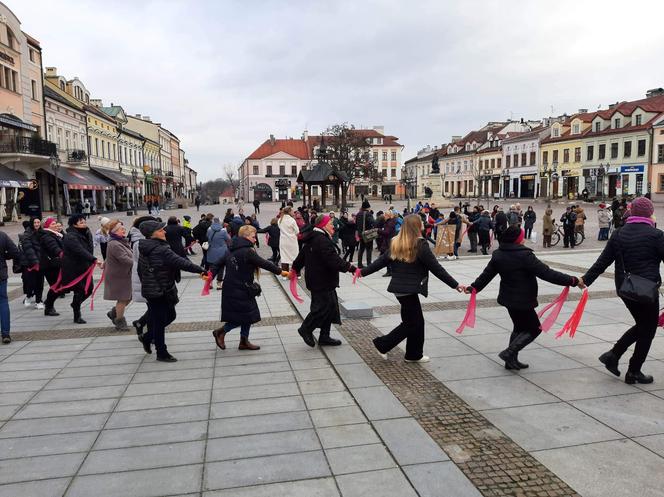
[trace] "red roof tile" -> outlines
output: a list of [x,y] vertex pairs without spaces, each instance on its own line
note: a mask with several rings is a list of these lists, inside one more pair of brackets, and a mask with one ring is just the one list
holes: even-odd
[[268,139],[251,154],[247,159],[262,159],[279,152],[283,152],[303,160],[310,159],[309,148],[307,143],[300,139],[291,139],[275,139],[274,144]]

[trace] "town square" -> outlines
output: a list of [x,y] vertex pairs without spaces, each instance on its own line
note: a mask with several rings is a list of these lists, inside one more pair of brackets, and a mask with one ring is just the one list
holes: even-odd
[[664,256],[664,69],[657,63],[662,36],[657,30],[610,32],[617,18],[627,27],[664,15],[664,4],[582,3],[404,2],[378,0],[366,3],[172,2],[2,0],[0,16],[0,497],[664,497],[664,309],[660,308],[661,265]]

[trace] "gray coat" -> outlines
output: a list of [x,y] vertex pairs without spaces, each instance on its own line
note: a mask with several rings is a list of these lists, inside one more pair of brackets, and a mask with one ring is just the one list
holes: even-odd
[[132,252],[127,239],[119,240],[115,239],[111,239],[108,244],[105,265],[105,273],[104,300],[123,301],[129,301],[132,297],[131,276],[133,264]]

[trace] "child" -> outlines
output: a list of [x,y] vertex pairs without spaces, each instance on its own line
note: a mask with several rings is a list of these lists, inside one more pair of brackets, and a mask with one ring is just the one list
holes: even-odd
[[280,235],[280,230],[277,218],[273,218],[271,221],[269,226],[263,229],[258,229],[257,232],[267,234],[268,241],[267,242],[268,246],[272,249],[272,257],[268,259],[275,264],[278,264],[280,259],[279,249]]
[[529,367],[518,361],[518,353],[541,333],[541,325],[535,309],[538,305],[537,297],[538,291],[537,278],[562,286],[577,286],[579,279],[551,269],[537,258],[531,249],[523,245],[525,231],[517,226],[510,226],[502,235],[498,249],[494,251],[488,265],[472,285],[466,288],[466,293],[471,293],[474,288],[478,293],[486,287],[498,273],[501,278],[499,292],[497,300],[498,304],[506,307],[513,323],[513,327],[508,348],[499,353],[499,357],[505,362],[505,368],[517,370]]

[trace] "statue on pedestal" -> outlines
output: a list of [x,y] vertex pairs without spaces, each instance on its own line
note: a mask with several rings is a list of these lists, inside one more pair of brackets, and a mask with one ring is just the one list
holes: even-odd
[[432,159],[431,166],[432,164],[431,174],[438,174],[440,173],[439,164],[438,153],[436,152],[433,157]]

